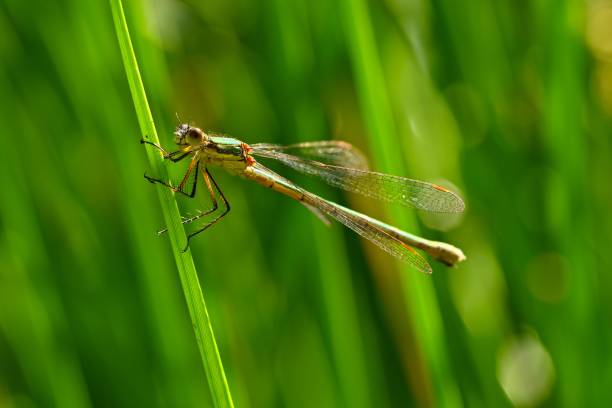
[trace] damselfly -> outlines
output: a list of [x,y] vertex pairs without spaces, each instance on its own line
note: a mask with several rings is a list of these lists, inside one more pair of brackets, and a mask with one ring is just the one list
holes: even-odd
[[[161,184],[191,198],[195,196],[198,177],[200,173],[212,200],[212,208],[183,219],[183,224],[189,224],[216,212],[214,217],[189,234],[186,249],[190,239],[213,225],[230,211],[229,203],[209,171],[209,165],[221,167],[233,174],[242,176],[299,201],[325,223],[329,223],[327,215],[335,219],[397,258],[408,262],[421,271],[431,273],[431,266],[413,247],[420,248],[434,258],[450,266],[465,259],[461,250],[448,244],[424,239],[322,198],[300,187],[259,163],[254,157],[274,159],[289,167],[306,174],[317,176],[332,186],[358,193],[387,202],[397,203],[420,210],[436,212],[456,213],[464,211],[464,203],[458,195],[438,185],[406,178],[369,171],[364,155],[349,143],[338,141],[307,142],[284,146],[273,144],[247,144],[237,139],[208,133],[187,124],[182,124],[175,130],[175,140],[179,150],[169,152],[162,147],[146,140],[141,141],[162,151],[164,159],[177,162],[189,157],[190,161],[187,171],[178,186],[144,175],[150,182]],[[217,193],[223,207],[218,204]]]

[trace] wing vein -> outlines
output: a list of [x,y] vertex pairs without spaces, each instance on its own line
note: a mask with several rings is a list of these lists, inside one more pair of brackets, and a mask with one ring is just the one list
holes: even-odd
[[449,213],[462,212],[464,208],[463,200],[456,194],[440,186],[431,183],[375,172],[323,163],[317,161],[305,159],[275,150],[260,149],[252,153],[258,156],[277,160],[289,167],[308,175],[317,176],[332,186],[374,198],[385,202],[398,203],[402,205],[420,210],[435,212]]

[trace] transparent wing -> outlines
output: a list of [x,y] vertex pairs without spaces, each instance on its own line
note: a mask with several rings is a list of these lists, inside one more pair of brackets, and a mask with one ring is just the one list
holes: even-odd
[[402,177],[341,166],[332,165],[306,159],[273,150],[255,150],[251,153],[257,156],[275,159],[296,170],[303,173],[320,177],[330,185],[387,202],[397,203],[424,211],[450,213],[462,212],[465,206],[463,200],[454,193],[440,186],[434,184]]
[[312,213],[322,222],[327,226],[331,224],[330,222],[323,212],[317,208],[303,201],[301,203]]
[[303,203],[315,208],[335,219],[390,254],[401,260],[409,263],[422,272],[430,274],[432,271],[431,267],[424,257],[418,253],[415,249],[399,240],[371,222],[364,216],[354,211],[348,211],[341,206],[326,200],[297,186],[288,180],[257,162],[254,166],[259,173],[264,175],[268,178],[298,191],[303,195]]
[[278,153],[282,153],[333,165],[364,170],[368,170],[368,164],[365,155],[358,149],[349,143],[342,141],[317,141],[313,142],[307,142],[283,146],[274,144],[257,144],[251,145],[253,155],[262,155]]
[[305,193],[305,199],[309,204],[318,208],[371,242],[390,254],[401,260],[409,263],[424,273],[431,274],[432,270],[429,264],[416,250],[379,228],[375,225],[352,213],[347,212],[333,203],[323,199],[311,193]]

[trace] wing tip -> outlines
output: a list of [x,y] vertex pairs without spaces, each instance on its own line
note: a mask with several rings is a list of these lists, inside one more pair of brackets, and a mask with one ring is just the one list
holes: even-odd
[[466,205],[463,199],[456,193],[450,190],[445,189],[443,190],[439,190],[436,188],[439,191],[445,192],[448,198],[444,204],[441,203],[441,207],[438,212],[447,213],[461,213],[465,211]]
[[402,246],[415,256],[416,259],[411,259],[409,260],[412,265],[421,272],[426,273],[424,274],[431,275],[433,272],[432,267],[422,255],[409,245],[399,240],[399,242]]

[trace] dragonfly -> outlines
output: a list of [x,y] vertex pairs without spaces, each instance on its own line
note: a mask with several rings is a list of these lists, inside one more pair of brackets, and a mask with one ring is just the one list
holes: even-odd
[[[209,171],[209,167],[220,167],[232,174],[246,178],[298,201],[325,223],[329,224],[328,216],[333,218],[395,257],[410,264],[422,272],[431,273],[432,269],[428,262],[415,248],[421,249],[433,258],[447,265],[452,266],[464,260],[465,256],[461,250],[447,243],[428,240],[402,230],[323,198],[297,185],[263,165],[256,159],[271,159],[304,174],[318,177],[332,186],[390,203],[396,203],[419,210],[444,213],[458,213],[464,210],[465,204],[457,194],[439,185],[407,178],[370,171],[364,154],[349,143],[337,140],[306,142],[288,145],[261,143],[251,145],[231,137],[205,132],[199,128],[185,123],[179,125],[174,133],[178,150],[168,151],[160,145],[144,139],[140,141],[159,150],[166,161],[177,162],[188,159],[190,164],[181,180],[176,187],[166,181],[145,175],[149,182],[163,185],[175,192],[191,198],[195,197],[199,176],[201,176],[211,198],[212,206],[207,211],[198,210],[194,216],[183,217],[182,224],[190,224],[216,212],[212,218],[187,235],[187,243],[183,251],[187,250],[191,239],[212,226],[229,213],[230,204]],[[159,234],[165,233],[168,229],[162,229]]]

